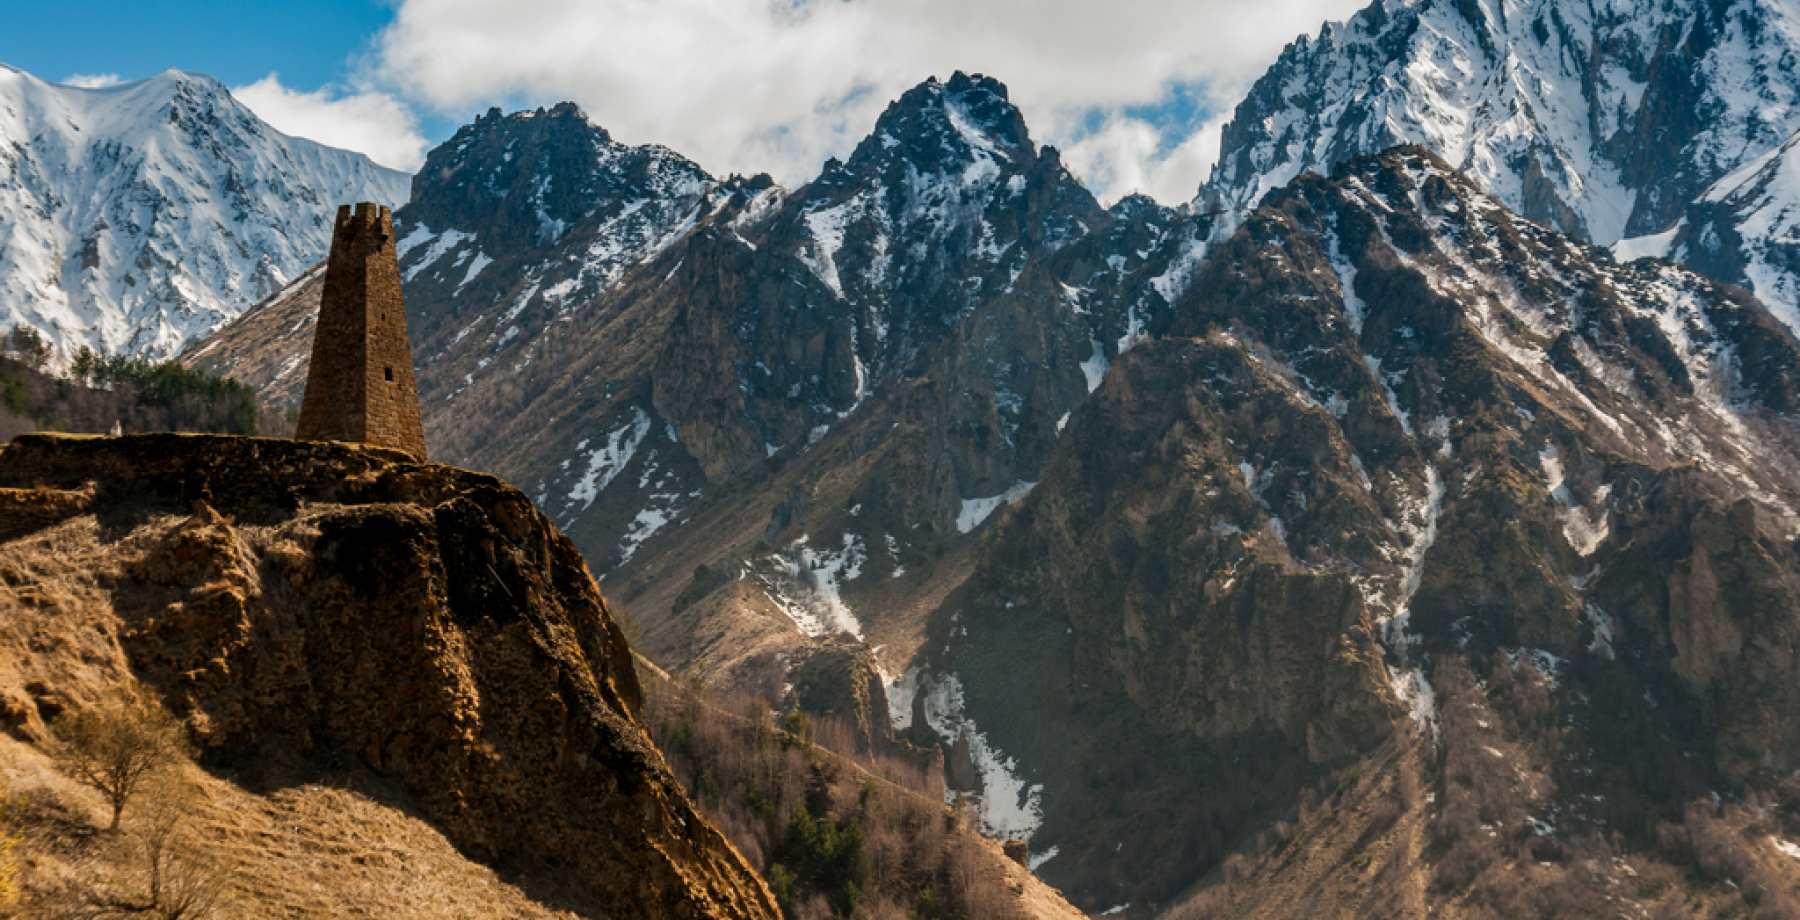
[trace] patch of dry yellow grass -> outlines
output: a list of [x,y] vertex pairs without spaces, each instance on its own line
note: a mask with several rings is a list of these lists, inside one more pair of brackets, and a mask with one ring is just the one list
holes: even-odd
[[[128,808],[122,834],[105,834],[109,811],[99,794],[61,773],[51,755],[53,712],[87,705],[137,686],[118,638],[124,626],[113,609],[108,584],[143,541],[161,535],[181,520],[175,516],[147,521],[125,533],[109,533],[96,518],[83,516],[22,539],[0,543],[0,698],[13,734],[0,736],[0,788],[19,798],[19,844],[13,852],[21,898],[10,908],[0,893],[0,916],[48,917],[107,893],[135,896],[144,889],[144,827]],[[574,916],[537,903],[488,867],[465,858],[429,823],[390,803],[353,790],[308,784],[255,792],[185,761],[160,776],[143,795],[147,803],[186,787],[177,839],[183,855],[222,877],[225,897],[213,917],[545,918]]]

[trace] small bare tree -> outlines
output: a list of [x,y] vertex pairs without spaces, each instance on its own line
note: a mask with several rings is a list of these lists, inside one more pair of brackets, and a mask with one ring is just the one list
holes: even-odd
[[155,773],[177,764],[186,754],[186,744],[181,724],[154,702],[134,696],[124,696],[75,711],[56,722],[56,733],[59,739],[58,760],[67,774],[105,796],[112,810],[109,831],[117,832],[125,805]]
[[136,834],[142,861],[137,892],[123,894],[116,885],[106,885],[86,896],[83,907],[71,912],[69,916],[92,920],[146,916],[155,920],[200,920],[230,911],[225,901],[232,881],[229,873],[216,861],[193,846],[193,840],[181,832],[187,814],[199,806],[202,797],[196,789],[172,782],[149,790],[145,806],[134,809]]
[[181,819],[181,812],[173,807],[163,809],[151,817],[144,832],[148,874],[148,904],[156,915],[167,920],[196,920],[211,915],[219,905],[228,885],[227,876],[206,859],[179,847],[178,829]]

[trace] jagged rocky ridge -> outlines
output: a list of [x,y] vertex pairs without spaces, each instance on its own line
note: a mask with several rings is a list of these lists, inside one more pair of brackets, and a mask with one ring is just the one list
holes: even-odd
[[[876,395],[930,382],[931,445],[909,440],[924,491],[884,489],[868,503],[897,520],[923,521],[935,540],[973,526],[964,502],[988,501],[1032,479],[1061,419],[1098,381],[1112,355],[1168,323],[1168,301],[1194,263],[1206,223],[1138,197],[1102,210],[1048,149],[1036,148],[998,82],[959,74],[947,83],[929,81],[897,100],[847,162],[829,164],[819,180],[791,193],[763,178],[714,180],[669,150],[618,145],[571,106],[481,118],[433,153],[397,219],[428,428],[441,455],[501,472],[526,485],[604,570],[633,557],[638,547],[725,481],[760,476],[839,431]],[[231,371],[282,405],[298,399],[316,278],[265,305],[189,355],[190,362]],[[894,533],[899,553],[914,538]],[[496,213],[476,226],[472,213]]]
[[[630,648],[576,548],[517,491],[491,476],[412,462],[400,453],[349,446],[220,436],[144,435],[110,439],[26,435],[0,449],[0,549],[6,585],[0,605],[15,625],[58,614],[57,604],[86,605],[66,615],[99,618],[107,646],[116,642],[132,672],[180,717],[208,769],[256,793],[315,782],[338,785],[423,816],[470,858],[487,862],[542,905],[596,917],[776,918],[780,913],[761,879],[723,837],[696,812],[637,717],[641,699]],[[38,640],[10,672],[42,680],[67,676],[71,643]],[[7,687],[8,730],[43,739],[44,727],[20,687]],[[275,916],[280,904],[238,905]]]
[[[1783,145],[1800,127],[1800,13],[1780,0],[1597,0],[1590,2],[1459,0],[1379,0],[1350,19],[1295,41],[1252,89],[1224,131],[1220,158],[1196,203],[1239,216],[1304,171],[1328,172],[1336,163],[1403,143],[1421,143],[1475,177],[1491,194],[1528,218],[1602,244],[1669,233],[1693,203],[1726,197],[1743,181],[1733,175]],[[1732,282],[1753,282],[1767,301],[1794,309],[1792,261],[1762,258],[1751,227],[1743,253],[1725,233],[1689,250],[1692,264]],[[1638,241],[1629,251],[1662,255],[1665,238]],[[1773,271],[1745,273],[1729,263],[1747,258]]]
[[1211,254],[1180,306],[1170,336],[1129,354],[1073,417],[1039,484],[985,550],[971,578],[936,611],[920,670],[902,681],[916,720],[978,731],[1004,767],[1005,789],[1042,821],[1032,843],[1058,853],[1039,870],[1081,904],[1166,903],[1202,870],[1283,817],[1308,779],[1367,760],[1405,740],[1442,759],[1433,684],[1455,667],[1486,677],[1522,663],[1544,684],[1568,737],[1527,806],[1547,833],[1617,832],[1641,848],[1647,823],[1696,797],[1774,787],[1800,763],[1792,679],[1800,650],[1799,534],[1800,341],[1749,296],[1663,262],[1627,264],[1518,218],[1430,152],[1406,147],[1278,190]]
[[103,353],[168,357],[282,288],[317,262],[327,249],[335,204],[346,200],[405,201],[407,178],[358,154],[279,134],[233,98],[225,87],[210,77],[171,70],[142,81],[94,90],[56,85],[0,64],[0,309],[0,326],[29,325],[42,333],[66,358],[83,345]]
[[1656,255],[1670,258],[1753,290],[1789,327],[1800,331],[1800,152],[1800,132],[1777,148],[1753,160],[1721,180],[1686,210],[1681,221],[1669,230],[1649,238],[1622,244],[1621,255]]
[[[1029,491],[1071,410],[1098,385],[1113,357],[1169,327],[1171,302],[1202,255],[1208,222],[1136,197],[1102,210],[1049,150],[1035,147],[997,81],[963,75],[922,84],[895,102],[853,156],[793,193],[756,178],[714,182],[666,150],[618,146],[572,107],[484,117],[433,154],[399,220],[406,243],[402,259],[433,455],[496,470],[523,484],[576,540],[644,624],[643,648],[662,664],[722,686],[783,688],[789,667],[822,652],[864,670],[901,669],[920,639],[926,604],[962,576],[978,529],[995,511]],[[316,279],[257,309],[188,356],[297,399]],[[583,182],[595,162],[642,163],[561,211],[562,234],[542,237],[535,201],[522,199],[531,217],[495,221],[515,229],[437,229],[436,201]],[[623,240],[613,214],[651,217],[653,224]],[[990,833],[1025,832],[998,811],[983,818]]]

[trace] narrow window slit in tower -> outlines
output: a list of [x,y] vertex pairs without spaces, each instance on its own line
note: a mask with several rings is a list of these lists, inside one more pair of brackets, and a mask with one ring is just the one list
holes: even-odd
[[392,366],[384,368],[385,379],[391,383],[394,379],[394,374]]

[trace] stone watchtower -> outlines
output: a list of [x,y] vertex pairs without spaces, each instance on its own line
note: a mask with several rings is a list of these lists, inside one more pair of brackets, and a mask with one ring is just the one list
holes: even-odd
[[402,450],[423,462],[426,452],[399,275],[391,210],[368,202],[338,208],[302,407],[295,435],[300,439],[357,442]]

